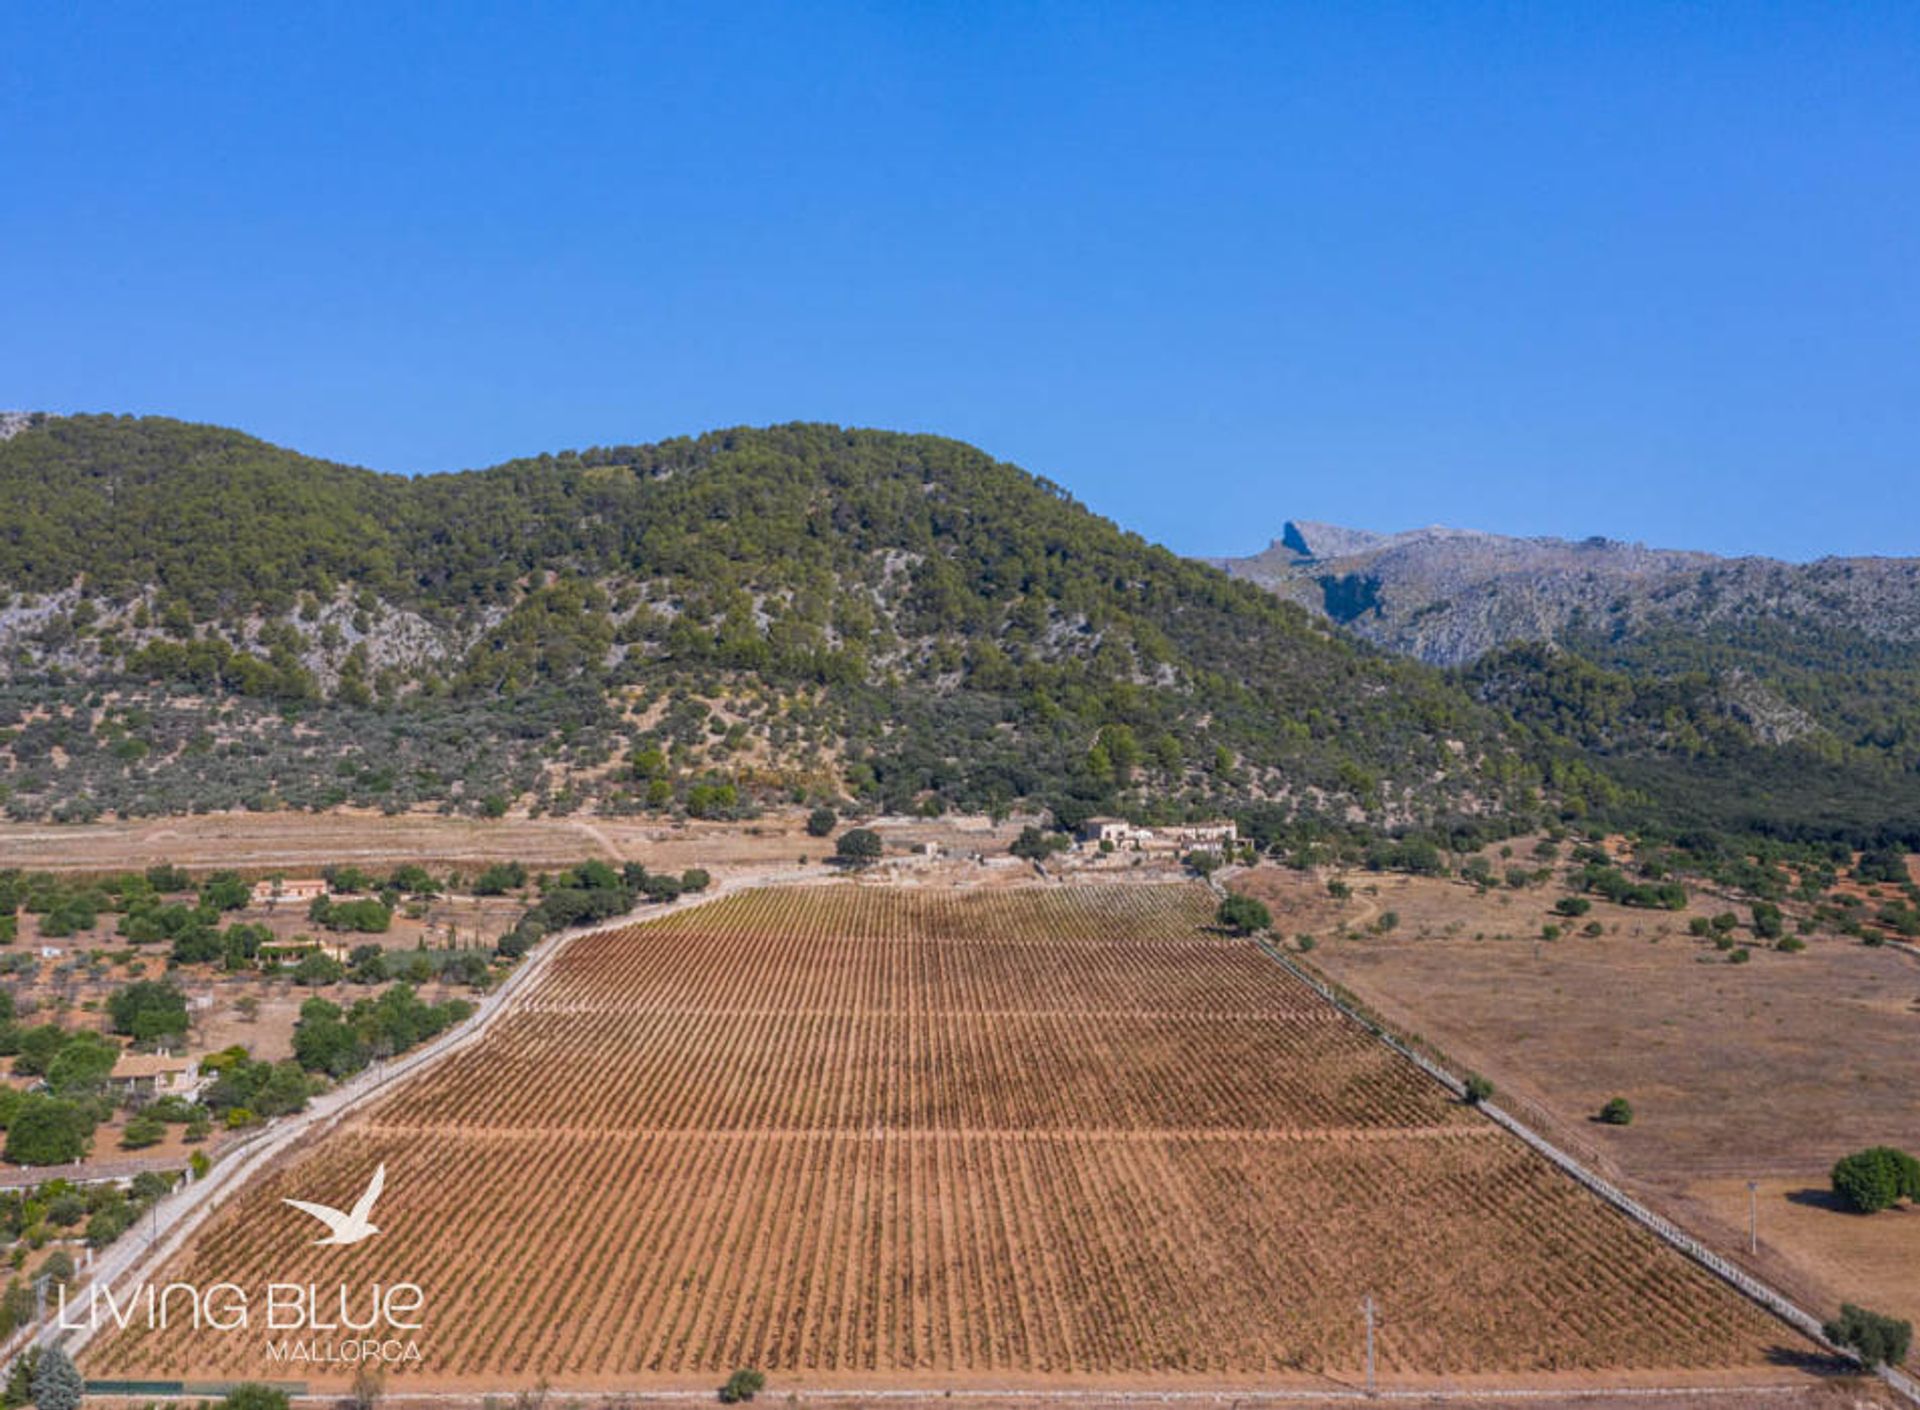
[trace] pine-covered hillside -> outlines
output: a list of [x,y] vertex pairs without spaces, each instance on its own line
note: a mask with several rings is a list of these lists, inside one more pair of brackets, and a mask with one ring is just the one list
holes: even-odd
[[1541,788],[1607,796],[1612,785],[1530,742],[1517,748],[1505,716],[1437,669],[1380,655],[1295,605],[1121,531],[1045,481],[952,440],[816,425],[730,430],[653,445],[598,448],[413,480],[315,460],[229,430],[146,417],[12,418],[0,466],[0,800],[12,817],[88,817],[230,807],[421,806],[490,813],[517,807],[738,814],[770,801],[837,796],[888,809],[1048,804],[1063,814],[1108,807],[1162,815],[1261,803],[1267,814],[1404,824],[1500,814],[1532,805]]

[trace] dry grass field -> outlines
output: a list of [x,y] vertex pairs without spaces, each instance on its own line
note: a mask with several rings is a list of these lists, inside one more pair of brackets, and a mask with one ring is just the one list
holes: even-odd
[[[1920,1127],[1920,952],[1823,937],[1797,955],[1756,947],[1744,965],[1685,933],[1687,916],[1594,903],[1603,934],[1535,941],[1559,887],[1478,897],[1470,886],[1450,880],[1354,874],[1352,899],[1335,904],[1322,881],[1265,867],[1237,882],[1275,906],[1277,928],[1314,933],[1319,943],[1307,959],[1403,1030],[1423,1036],[1460,1065],[1489,1075],[1507,1103],[1732,1254],[1825,1312],[1847,1299],[1920,1320],[1920,1214],[1904,1210],[1864,1219],[1839,1210],[1825,1197],[1828,1169],[1840,1154],[1877,1142],[1912,1147]],[[1747,1259],[1747,1179],[1760,1179],[1760,1257]],[[1626,1096],[1636,1113],[1630,1127],[1603,1126],[1592,1117],[1613,1096]],[[1391,934],[1367,934],[1367,925],[1389,909],[1400,918]],[[1727,909],[1725,900],[1703,896],[1691,914]]]
[[[1353,1385],[1363,1368],[1360,1298],[1378,1298],[1382,1373],[1392,1381],[1760,1382],[1801,1377],[1791,1334],[1584,1192],[1367,1038],[1250,946],[1210,931],[1208,894],[1195,887],[1091,887],[959,892],[844,886],[752,892],[571,946],[485,1038],[309,1146],[216,1218],[166,1274],[197,1281],[417,1281],[428,1294],[421,1366],[397,1374],[394,1388],[712,1384],[734,1366],[761,1366],[782,1386],[1209,1382]],[[261,1337],[175,1330],[118,1334],[88,1351],[90,1375],[263,1375]],[[382,1161],[390,1171],[376,1238],[351,1248],[309,1248],[310,1221],[278,1202],[285,1195],[346,1205]]]
[[[802,813],[776,815],[752,824],[691,821],[675,825],[650,818],[556,817],[484,820],[423,814],[390,816],[364,811],[338,810],[326,813],[235,813],[71,825],[0,823],[0,868],[61,871],[121,871],[165,862],[196,870],[235,868],[251,874],[310,874],[329,863],[354,864],[383,874],[407,860],[439,869],[515,860],[536,868],[569,866],[587,857],[640,861],[656,870],[793,865],[802,854],[822,858],[832,845],[804,834]],[[871,822],[892,846],[931,841],[956,851],[1004,851],[1019,829],[1018,821],[994,826],[985,819],[901,819]]]

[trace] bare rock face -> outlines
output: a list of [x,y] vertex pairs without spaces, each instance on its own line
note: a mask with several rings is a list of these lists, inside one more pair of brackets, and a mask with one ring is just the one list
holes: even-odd
[[1813,717],[1783,700],[1746,672],[1737,669],[1727,673],[1719,682],[1716,702],[1724,713],[1744,724],[1760,743],[1777,746],[1814,734],[1820,727]]
[[0,442],[6,441],[44,419],[44,414],[18,411],[0,411]]
[[1269,551],[1280,550],[1299,560],[1335,559],[1372,550],[1391,540],[1392,536],[1309,521],[1289,521],[1285,526],[1281,537],[1273,541]]
[[1513,643],[1552,642],[1573,631],[1629,634],[1654,627],[1702,628],[1764,618],[1786,621],[1803,630],[1842,627],[1882,640],[1920,643],[1920,559],[1825,559],[1802,565],[1761,558],[1726,559],[1702,552],[1660,549],[1606,539],[1520,538],[1434,526],[1390,535],[1291,521],[1265,552],[1208,561],[1325,615],[1383,648],[1441,665],[1459,665]]

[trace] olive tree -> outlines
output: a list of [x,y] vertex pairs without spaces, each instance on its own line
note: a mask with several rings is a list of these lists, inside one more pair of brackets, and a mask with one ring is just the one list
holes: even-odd
[[1236,933],[1244,935],[1269,929],[1272,923],[1272,916],[1267,906],[1256,898],[1235,893],[1230,894],[1221,901],[1216,913],[1216,923]]

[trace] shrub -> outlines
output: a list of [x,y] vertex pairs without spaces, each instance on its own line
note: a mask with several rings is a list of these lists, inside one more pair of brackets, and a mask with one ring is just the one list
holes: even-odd
[[1555,911],[1566,917],[1578,917],[1586,914],[1591,910],[1592,904],[1588,898],[1581,896],[1564,896],[1555,903]]
[[1009,848],[1011,855],[1030,861],[1043,861],[1054,852],[1067,846],[1066,839],[1058,834],[1049,835],[1030,825],[1024,827]]
[[735,1371],[720,1389],[719,1398],[722,1403],[732,1404],[751,1400],[765,1387],[765,1375],[757,1370],[743,1368]]
[[1889,1208],[1903,1199],[1920,1199],[1920,1161],[1903,1151],[1891,1147],[1879,1146],[1865,1149],[1842,1158],[1833,1166],[1830,1177],[1834,1193],[1856,1211],[1869,1214]]
[[1605,1124],[1620,1126],[1631,1125],[1633,1118],[1633,1110],[1627,1098],[1616,1096],[1607,1101],[1599,1113],[1599,1120]]
[[167,1194],[173,1188],[173,1176],[167,1173],[149,1170],[138,1173],[129,1184],[129,1193],[135,1200],[149,1203]]
[[[4,1391],[0,1396],[0,1404],[11,1410],[30,1402],[32,1379],[37,1369],[41,1354],[38,1345],[29,1344],[7,1369]],[[17,1314],[11,1318],[19,1326],[33,1316],[33,1295],[16,1284],[9,1288],[7,1296],[9,1307]],[[16,1289],[23,1293],[23,1297],[15,1298]],[[22,1304],[14,1308],[16,1302]]]
[[109,1075],[122,1053],[119,1045],[91,1030],[81,1029],[69,1035],[46,1067],[45,1075],[48,1087],[57,1095],[68,1098],[104,1092]]
[[332,902],[320,896],[309,910],[309,918],[335,931],[351,930],[363,933],[384,933],[391,927],[392,909],[378,899],[369,898],[345,902]]
[[129,1036],[140,1042],[150,1042],[169,1037],[184,1037],[189,1027],[185,995],[177,985],[168,980],[152,981],[142,980],[128,985],[109,996],[108,1007],[114,1032]]
[[640,882],[641,893],[650,900],[657,902],[670,902],[678,898],[684,888],[679,878],[663,873],[648,873]]
[[4,1156],[9,1163],[29,1165],[65,1164],[82,1159],[90,1145],[94,1123],[88,1112],[78,1103],[64,1100],[42,1093],[28,1093],[22,1099],[8,1127]]
[[83,1380],[70,1358],[56,1346],[42,1349],[31,1379],[31,1400],[37,1410],[80,1410],[84,1387]]
[[1244,935],[1268,929],[1273,921],[1267,906],[1255,898],[1232,893],[1221,901],[1216,913],[1216,923],[1238,934]]
[[[33,1292],[15,1278],[8,1283],[4,1293],[0,1293],[0,1335],[11,1336],[12,1332],[33,1319],[35,1311],[36,1300]],[[9,1389],[0,1392],[0,1406],[10,1407],[25,1401],[25,1388],[16,1400]]]
[[285,1392],[258,1383],[246,1383],[232,1388],[221,1402],[223,1410],[288,1410],[289,1398]]
[[1468,1075],[1464,1082],[1466,1100],[1469,1104],[1478,1105],[1491,1099],[1495,1090],[1493,1082],[1478,1073]]
[[1829,1341],[1854,1351],[1866,1365],[1895,1365],[1905,1360],[1911,1342],[1912,1328],[1910,1322],[1885,1316],[1851,1304],[1843,1304],[1839,1316],[1823,1325],[1822,1331]]
[[180,893],[193,889],[190,876],[182,869],[163,863],[148,868],[145,875],[149,887],[156,893],[161,895]]
[[143,1113],[132,1118],[127,1124],[121,1138],[121,1145],[127,1149],[143,1149],[159,1143],[165,1137],[165,1125],[159,1118],[149,1113]]
[[844,833],[837,839],[835,852],[836,860],[847,866],[864,867],[878,861],[883,853],[883,846],[878,834],[868,829],[855,828]]
[[341,963],[325,953],[315,951],[302,957],[293,972],[293,981],[303,987],[316,987],[338,982],[345,976],[345,968]]
[[805,829],[810,837],[823,838],[831,834],[838,821],[837,815],[833,807],[821,806],[810,812],[806,820]]
[[119,1238],[132,1224],[136,1216],[132,1208],[124,1200],[103,1207],[90,1218],[86,1227],[85,1236],[87,1244],[94,1249],[106,1247]]
[[491,864],[484,869],[474,883],[474,894],[479,896],[498,895],[524,887],[528,879],[525,867],[517,862]]
[[439,885],[425,869],[416,863],[408,863],[397,867],[388,879],[387,887],[395,891],[415,896],[434,896],[439,894]]

